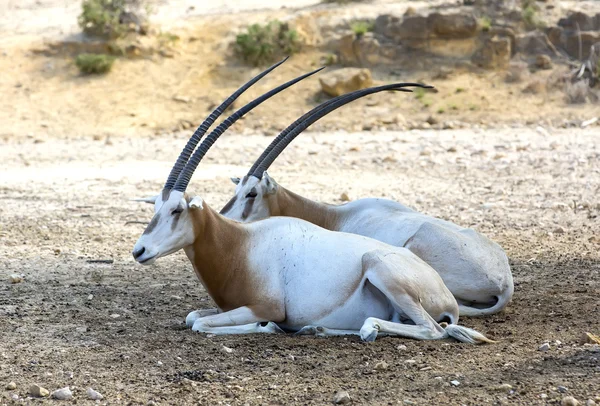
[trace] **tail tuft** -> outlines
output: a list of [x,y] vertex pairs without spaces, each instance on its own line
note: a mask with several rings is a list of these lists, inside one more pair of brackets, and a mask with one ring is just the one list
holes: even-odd
[[496,343],[496,341],[489,339],[482,334],[472,329],[454,324],[451,324],[444,327],[446,332],[448,336],[452,337],[461,342],[473,344]]

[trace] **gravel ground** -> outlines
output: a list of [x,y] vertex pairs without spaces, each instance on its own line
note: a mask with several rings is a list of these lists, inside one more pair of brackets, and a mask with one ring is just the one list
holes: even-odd
[[[380,196],[395,199],[424,212],[476,228],[502,245],[510,256],[516,284],[514,300],[504,313],[481,319],[463,318],[461,322],[499,341],[491,346],[471,346],[450,341],[422,342],[387,337],[367,344],[356,338],[330,338],[255,336],[208,337],[186,330],[183,320],[191,309],[213,307],[182,252],[172,255],[147,268],[135,264],[129,251],[153,214],[150,206],[127,200],[158,192],[188,133],[151,138],[53,139],[17,138],[3,142],[0,156],[0,405],[25,400],[24,404],[57,402],[27,399],[29,386],[36,383],[52,391],[69,385],[77,404],[93,403],[85,392],[90,387],[105,395],[100,404],[330,404],[336,391],[347,390],[354,404],[558,404],[564,396],[573,396],[584,404],[589,399],[600,401],[600,348],[579,343],[583,332],[600,333],[600,283],[599,240],[600,130],[551,130],[522,128],[506,130],[415,131],[378,133],[309,133],[298,139],[269,171],[280,184],[308,197],[337,204],[343,191],[353,198]],[[199,168],[190,189],[219,209],[234,190],[227,177],[242,175],[270,139],[259,135],[231,135],[220,141]],[[20,283],[11,283],[11,274],[24,275]],[[374,368],[382,360],[388,369]],[[11,380],[17,389],[4,389]],[[548,352],[537,348],[549,342]]]

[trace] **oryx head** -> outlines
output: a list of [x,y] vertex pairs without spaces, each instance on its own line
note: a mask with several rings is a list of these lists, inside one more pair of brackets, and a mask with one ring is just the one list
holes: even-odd
[[264,171],[262,178],[251,175],[246,175],[243,179],[237,178],[230,178],[236,184],[234,196],[230,200],[222,209],[220,213],[225,216],[236,221],[245,222],[255,221],[267,218],[273,215],[277,215],[277,203],[276,193],[278,189],[278,184]]
[[266,171],[279,155],[291,142],[298,135],[316,121],[345,104],[367,95],[387,90],[411,92],[407,87],[413,87],[432,88],[430,86],[414,83],[397,83],[355,91],[332,99],[321,104],[299,118],[278,135],[255,162],[245,177],[241,179],[232,177],[232,181],[236,184],[235,193],[228,203],[223,207],[220,213],[225,216],[234,220],[243,222],[254,221],[266,218],[272,215],[279,215],[278,184],[268,175]]
[[245,114],[269,98],[303,79],[316,73],[322,68],[301,76],[283,84],[259,97],[241,108],[225,120],[211,132],[194,152],[197,144],[208,129],[229,105],[247,89],[275,68],[285,62],[287,58],[272,66],[252,79],[239,89],[220,105],[200,126],[192,136],[181,153],[172,169],[161,193],[153,197],[137,200],[154,204],[155,215],[135,245],[133,251],[134,259],[143,264],[151,264],[158,258],[169,254],[194,243],[196,237],[197,227],[200,216],[196,216],[203,208],[202,199],[198,197],[190,198],[184,193],[195,170],[204,155],[224,131],[232,125]]

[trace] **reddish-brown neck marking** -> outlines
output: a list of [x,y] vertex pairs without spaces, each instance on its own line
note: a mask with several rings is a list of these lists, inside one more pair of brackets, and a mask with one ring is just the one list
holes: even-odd
[[271,216],[284,216],[300,218],[329,230],[336,230],[339,218],[335,206],[316,202],[296,194],[278,185],[276,193],[268,197],[269,212]]
[[247,226],[230,220],[220,215],[205,203],[204,208],[190,211],[190,217],[193,225],[195,240],[192,245],[184,249],[191,262],[197,275],[219,308],[225,312],[239,307],[262,305],[269,302],[268,292],[264,292],[257,277],[251,271],[248,259],[251,237]]

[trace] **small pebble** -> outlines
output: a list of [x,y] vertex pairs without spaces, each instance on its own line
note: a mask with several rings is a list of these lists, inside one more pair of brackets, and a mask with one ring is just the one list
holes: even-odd
[[19,400],[19,396],[17,394],[13,394],[12,393],[11,398],[16,401]]
[[508,384],[505,383],[494,387],[493,389],[497,391],[504,391],[508,392],[508,391],[512,390],[512,385]]
[[333,399],[333,403],[336,404],[343,404],[350,403],[351,399],[349,393],[346,391],[339,391],[334,395]]
[[565,393],[569,390],[566,387],[562,386],[558,386],[557,389],[559,393]]
[[164,365],[163,364],[163,362],[161,361],[157,361],[157,365],[160,366]]
[[49,395],[49,391],[46,389],[38,385],[31,385],[29,389],[29,394],[34,397],[46,397]]
[[563,397],[561,404],[563,406],[575,406],[579,405],[579,401],[574,398],[575,397],[569,396]]
[[376,369],[374,370],[384,370],[388,369],[389,365],[384,361],[381,361],[377,363],[376,364],[374,368]]
[[340,200],[343,201],[350,201],[350,199],[349,195],[345,192],[343,192],[340,196]]
[[12,382],[9,382],[6,386],[6,390],[13,390],[17,388],[17,387],[16,383],[11,381]]
[[450,382],[452,386],[455,386],[456,387],[460,385],[460,382],[456,380],[454,380]]
[[89,294],[87,298],[88,302],[89,301],[93,300],[94,296],[93,294]]
[[70,400],[72,397],[72,393],[69,387],[64,387],[66,388],[59,389],[55,391],[51,394],[51,397],[58,400]]
[[221,351],[225,353],[230,354],[234,352],[235,351],[231,348],[223,345],[221,348]]
[[91,388],[88,388],[86,392],[88,396],[89,399],[94,400],[101,400],[103,399],[103,395],[96,391]]
[[395,348],[397,348],[397,350],[401,351],[405,351],[407,350],[407,346],[405,345],[399,345]]
[[23,281],[23,277],[20,275],[16,274],[12,274],[11,276],[10,274],[10,282],[13,284],[21,283]]
[[542,351],[545,352],[549,350],[550,350],[550,345],[547,341],[546,343],[543,343],[538,349],[538,351]]
[[595,406],[596,404],[596,402],[592,399],[588,399],[586,402],[586,406]]

